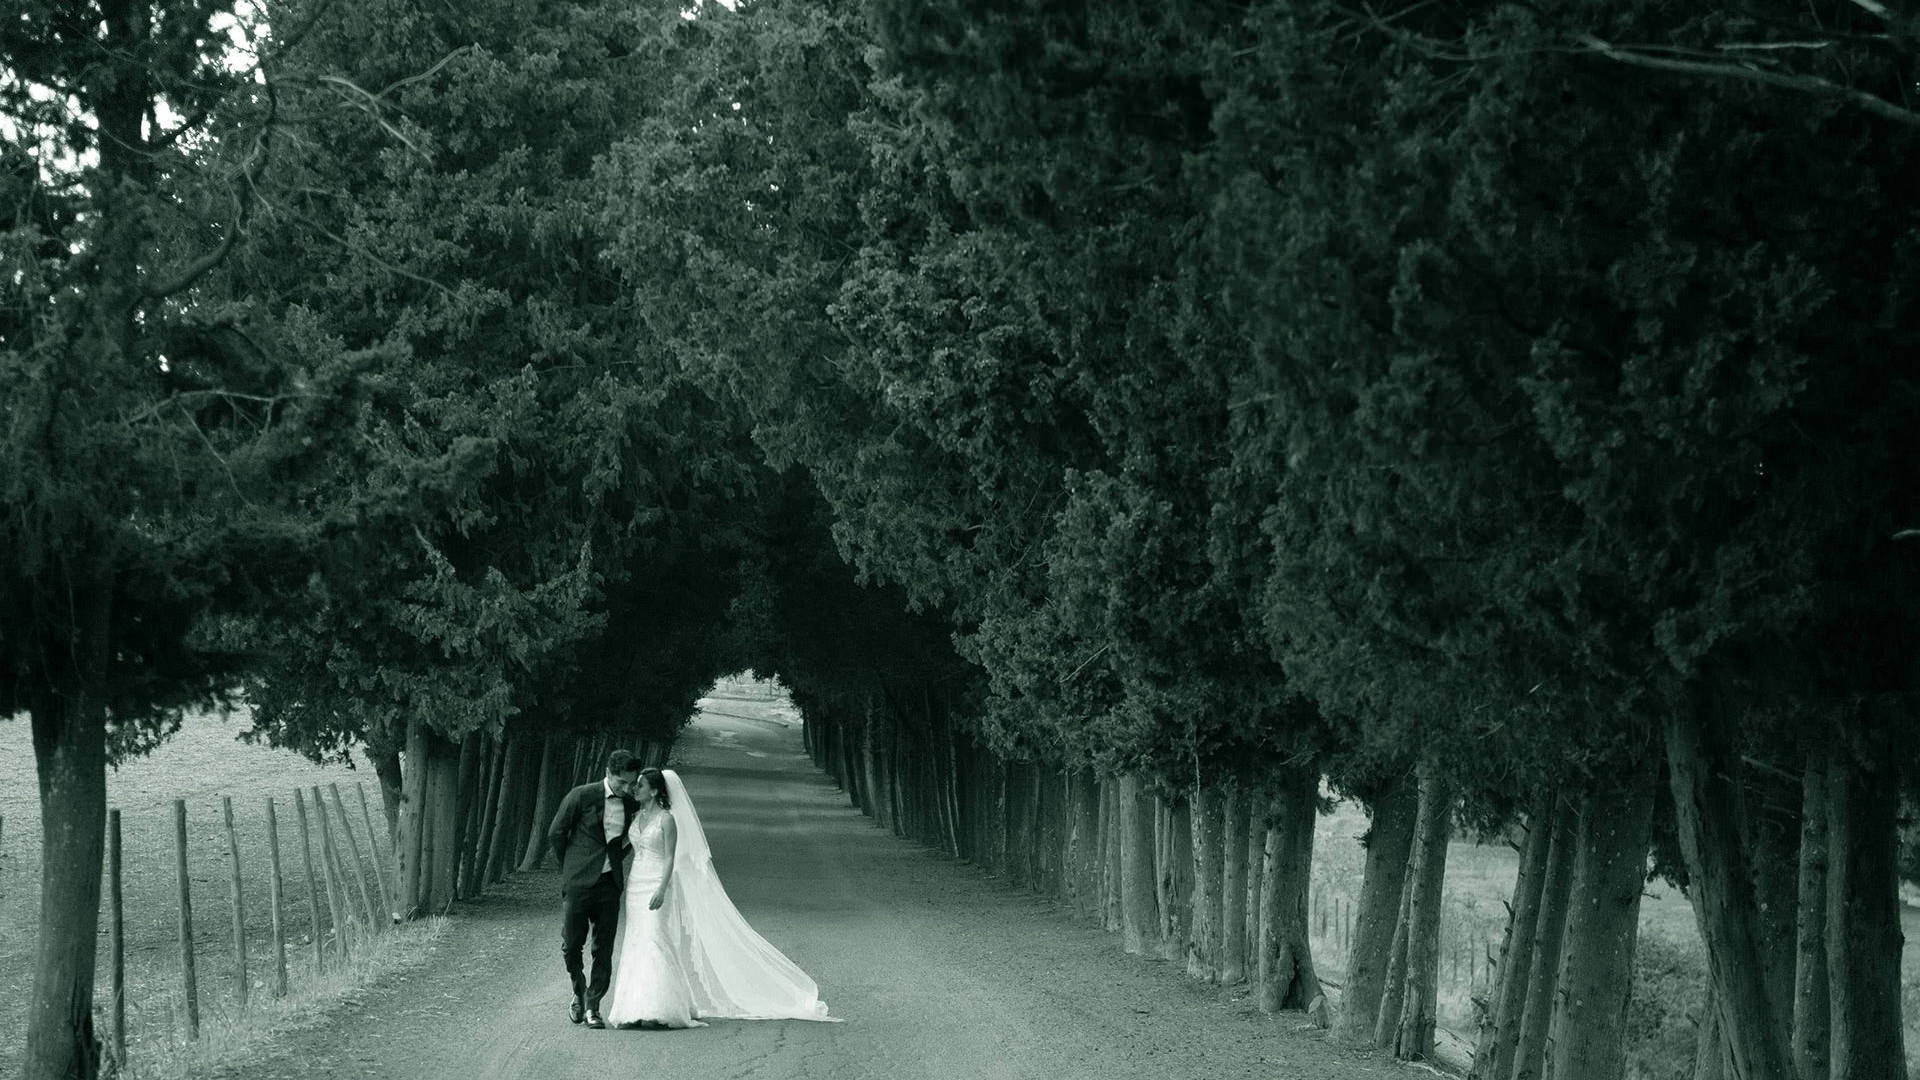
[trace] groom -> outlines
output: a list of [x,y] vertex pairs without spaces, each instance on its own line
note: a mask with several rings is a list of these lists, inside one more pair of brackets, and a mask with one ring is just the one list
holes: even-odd
[[[574,995],[569,1008],[570,1021],[598,1029],[606,1027],[599,1005],[608,988],[623,885],[623,862],[629,850],[624,831],[640,804],[633,794],[642,766],[632,753],[620,748],[609,755],[605,779],[574,788],[562,799],[547,836],[560,861],[563,904],[563,955]],[[583,973],[582,952],[590,926],[594,942],[591,981]]]

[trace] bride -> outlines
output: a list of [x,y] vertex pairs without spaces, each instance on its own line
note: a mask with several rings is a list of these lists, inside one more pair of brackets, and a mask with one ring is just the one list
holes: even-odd
[[715,872],[706,836],[677,772],[649,768],[641,771],[641,807],[627,829],[634,861],[627,877],[618,924],[623,940],[614,957],[612,987],[605,1019],[613,1026],[702,1027],[701,1018],[832,1020],[813,980],[751,928],[730,901]]

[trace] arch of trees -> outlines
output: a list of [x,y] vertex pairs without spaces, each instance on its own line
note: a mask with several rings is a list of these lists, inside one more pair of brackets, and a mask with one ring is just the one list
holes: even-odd
[[780,675],[805,713],[808,749],[881,824],[1045,889],[1203,979],[1254,979],[1265,1009],[1311,1008],[1322,993],[1306,930],[1314,816],[1328,787],[1371,814],[1355,942],[1333,1027],[1411,1059],[1433,1054],[1439,896],[1450,834],[1520,830],[1522,862],[1473,1070],[1481,1078],[1618,1077],[1648,857],[1693,897],[1710,965],[1701,1075],[1814,1080],[1902,1075],[1896,811],[1914,776],[1917,376],[1912,21],[1900,8],[1840,2],[1681,13],[1649,0],[1544,12],[1529,5],[761,0],[726,6],[276,1],[267,35],[213,3],[37,2],[0,29],[7,167],[0,175],[0,714],[28,716],[41,778],[45,868],[27,1075],[92,1075],[90,1009],[106,761],[153,746],[190,706],[245,696],[261,737],[319,757],[365,746],[400,841],[402,913],[438,908],[539,857],[538,822],[614,736],[664,752],[710,679],[743,666]]

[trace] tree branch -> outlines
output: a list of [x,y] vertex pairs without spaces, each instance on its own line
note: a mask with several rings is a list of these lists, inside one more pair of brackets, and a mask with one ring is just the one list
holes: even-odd
[[402,78],[392,83],[373,96],[375,100],[384,98],[393,91],[416,82],[429,78],[438,72],[454,59],[464,53],[479,48],[474,45],[464,45],[453,50],[427,70],[414,75]]
[[[277,97],[269,81],[267,89],[269,105],[267,115],[241,170],[233,196],[235,206],[232,220],[227,231],[213,248],[193,260],[169,277],[145,284],[142,289],[142,297],[148,300],[159,300],[178,293],[190,287],[223,261],[231,250],[242,227],[247,201],[246,193],[252,190],[270,155],[270,135],[277,111]],[[238,185],[244,183],[244,190]]]
[[1574,34],[1574,40],[1596,53],[1626,65],[1681,74],[1733,79],[1839,99],[1880,117],[1908,126],[1920,128],[1920,113],[1871,94],[1815,76],[1793,75],[1736,64],[1672,59],[1653,56],[1614,45],[1592,34]]
[[247,401],[272,406],[307,395],[260,395],[215,388],[181,391],[154,402],[147,407],[125,417],[122,422],[129,426],[159,414],[165,407],[182,402],[189,398],[214,397],[239,401]]

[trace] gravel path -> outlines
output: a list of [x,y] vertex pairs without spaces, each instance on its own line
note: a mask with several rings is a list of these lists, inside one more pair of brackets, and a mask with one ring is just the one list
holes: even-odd
[[887,834],[861,816],[803,754],[797,728],[710,714],[687,731],[675,756],[708,829],[720,873],[734,901],[756,928],[814,976],[839,1023],[722,1021],[690,1031],[593,1031],[566,1021],[567,985],[558,953],[558,901],[550,874],[520,875],[482,901],[464,906],[431,964],[374,989],[329,1023],[279,1040],[268,1057],[229,1071],[231,1077],[573,1078],[584,1077],[871,1080],[1110,1080],[1178,1077],[1337,1080],[1416,1075],[1378,1055],[1344,1051],[1293,1016],[1262,1017],[1239,994],[1195,984],[1170,965],[1125,956],[1116,938],[1054,911],[1050,903]]

